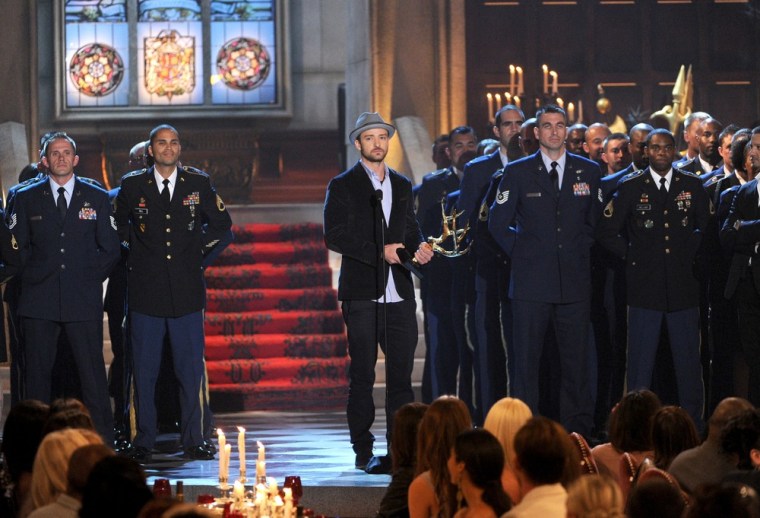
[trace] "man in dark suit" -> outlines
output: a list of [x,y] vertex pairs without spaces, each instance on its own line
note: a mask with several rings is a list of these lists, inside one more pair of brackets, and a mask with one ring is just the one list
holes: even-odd
[[386,408],[387,438],[390,443],[394,412],[403,405],[414,400],[411,382],[414,352],[418,338],[414,289],[410,273],[403,265],[414,257],[420,265],[429,262],[432,257],[432,249],[424,240],[415,217],[411,184],[409,180],[386,165],[384,161],[395,128],[385,122],[379,114],[365,112],[359,117],[349,138],[361,155],[359,162],[350,169],[332,179],[328,185],[324,209],[324,234],[327,247],[342,255],[338,293],[347,330],[351,363],[349,370],[349,390],[347,417],[351,441],[355,455],[355,468],[374,472],[390,472],[390,462],[387,456],[372,459],[374,437],[370,430],[376,416],[372,394],[378,343],[386,356]]
[[221,199],[212,186],[208,175],[177,166],[181,149],[178,132],[170,125],[159,125],[151,131],[148,152],[155,162],[152,167],[124,175],[116,201],[115,218],[122,245],[129,249],[127,260],[128,307],[137,418],[137,427],[130,456],[141,462],[149,461],[156,434],[155,389],[165,337],[168,332],[175,373],[180,389],[181,425],[181,441],[186,457],[193,459],[212,459],[214,453],[203,444],[203,399],[201,392],[205,372],[203,314],[205,303],[205,288],[202,263],[204,255],[210,252],[231,229],[231,219]]
[[600,181],[601,171],[594,162],[565,152],[566,115],[563,109],[553,105],[547,105],[538,111],[536,134],[541,146],[538,153],[509,164],[505,169],[497,197],[489,216],[489,231],[512,260],[510,287],[514,319],[515,378],[512,383],[512,395],[523,400],[536,412],[538,405],[538,365],[548,326],[553,323],[558,344],[562,372],[560,414],[563,425],[569,430],[587,434],[593,426],[594,397],[589,378],[590,266],[590,249],[594,241],[593,231],[600,212],[601,200]]
[[42,161],[49,170],[48,180],[35,182],[17,192],[9,226],[16,239],[20,256],[21,286],[18,310],[26,345],[24,349],[26,389],[25,397],[49,402],[51,398],[51,376],[60,333],[64,332],[71,347],[82,387],[83,401],[91,413],[95,427],[108,443],[114,432],[103,357],[102,284],[119,258],[118,239],[110,217],[111,213],[107,192],[74,176],[74,168],[79,162],[74,141],[64,133],[56,133],[45,142]]
[[[472,383],[472,358],[467,345],[457,338],[463,336],[462,319],[452,318],[452,286],[454,282],[454,270],[463,265],[465,273],[469,266],[470,257],[454,260],[441,256],[435,256],[425,271],[421,284],[421,295],[424,301],[425,321],[429,337],[430,376],[432,397],[436,398],[445,394],[458,394],[464,398],[472,390],[461,392],[459,388]],[[426,174],[418,191],[417,218],[424,238],[441,236],[442,218],[441,200],[445,202],[447,195],[459,188],[465,164],[475,157],[477,140],[474,130],[467,126],[459,126],[450,132],[447,153],[452,162],[451,167]],[[459,306],[464,314],[464,302]],[[467,403],[472,408],[471,396]],[[461,325],[457,331],[454,325]]]
[[475,421],[481,424],[486,413],[498,399],[507,395],[507,347],[511,346],[511,328],[504,327],[501,316],[511,312],[511,306],[502,307],[498,279],[504,275],[508,275],[508,267],[503,258],[493,252],[486,242],[475,237],[480,215],[480,207],[495,172],[501,169],[510,161],[520,157],[509,157],[507,153],[512,140],[518,138],[524,118],[523,111],[513,105],[506,105],[496,113],[493,131],[499,142],[499,149],[492,154],[472,160],[465,167],[456,211],[463,211],[463,222],[467,221],[471,230],[468,234],[468,241],[471,245],[470,253],[475,264],[475,277],[474,284],[476,296],[474,314],[476,335],[474,360],[478,365],[476,369],[476,391],[479,395],[479,405]]
[[631,174],[621,182],[613,198],[604,209],[604,215],[597,228],[597,236],[601,245],[626,262],[628,310],[628,339],[627,382],[630,390],[650,388],[663,318],[666,324],[675,368],[680,404],[691,416],[699,429],[702,425],[704,393],[700,358],[699,297],[700,285],[694,273],[695,261],[709,215],[709,201],[699,178],[694,175],[672,168],[675,146],[673,135],[668,130],[656,129],[646,138],[650,168]]

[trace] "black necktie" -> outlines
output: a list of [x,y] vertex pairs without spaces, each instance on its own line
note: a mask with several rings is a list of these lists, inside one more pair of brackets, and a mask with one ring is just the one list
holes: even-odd
[[169,208],[170,204],[169,179],[163,179],[163,189],[160,194],[162,202],[166,208]]
[[63,220],[66,214],[67,208],[67,204],[65,196],[65,187],[58,187],[58,196],[56,204],[60,215]]
[[661,176],[660,181],[660,191],[662,199],[665,200],[667,197],[668,191],[666,187],[666,178]]
[[557,168],[558,164],[555,160],[551,164],[551,168],[549,172],[551,181],[554,188],[555,193],[558,193],[560,189],[559,186],[559,177]]

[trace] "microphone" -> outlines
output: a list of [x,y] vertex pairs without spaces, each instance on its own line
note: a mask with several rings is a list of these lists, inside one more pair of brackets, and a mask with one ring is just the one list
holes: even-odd
[[381,189],[377,189],[376,191],[375,189],[375,199],[378,201],[382,201],[383,199],[383,192]]
[[420,279],[423,279],[423,275],[419,269],[415,264],[409,252],[404,248],[399,247],[395,250],[400,261],[400,264],[409,271]]

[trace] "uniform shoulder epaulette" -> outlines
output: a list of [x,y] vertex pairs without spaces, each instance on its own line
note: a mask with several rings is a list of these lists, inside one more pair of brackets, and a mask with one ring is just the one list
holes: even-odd
[[200,175],[201,176],[208,177],[209,175],[205,172],[197,168],[190,166],[183,165],[182,168],[184,171],[190,174]]
[[708,187],[719,182],[726,177],[724,176],[715,175],[710,178],[704,183],[704,187]]
[[690,164],[698,157],[688,158],[684,157],[679,160],[674,161],[673,163],[673,167],[681,168]]
[[693,177],[697,179],[700,179],[699,175],[696,174],[689,171],[687,171],[677,167],[672,168],[678,171],[679,173],[684,175],[687,176]]
[[103,190],[104,190],[103,185],[98,181],[89,177],[77,176],[78,179],[84,183],[91,186],[97,187]]
[[36,177],[30,178],[11,187],[10,190],[20,190],[30,185],[35,184],[44,180],[47,180],[47,175],[39,175],[39,173]]
[[123,175],[122,180],[124,179],[133,177],[141,175],[147,173],[148,169],[147,168],[143,168],[143,169],[131,171]]
[[644,174],[646,170],[644,169],[640,169],[632,172],[624,176],[624,177],[619,180],[619,184],[620,183],[626,182],[635,178],[637,178]]
[[444,169],[440,169],[431,173],[431,178],[437,177],[445,174],[449,172],[450,171],[449,168],[442,168]]

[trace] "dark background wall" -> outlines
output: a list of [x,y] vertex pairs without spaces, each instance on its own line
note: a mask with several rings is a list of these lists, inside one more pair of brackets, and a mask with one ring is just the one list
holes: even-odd
[[[521,65],[525,70],[525,90],[527,95],[539,93],[542,87],[542,63],[559,72],[560,96],[567,102],[583,99],[585,124],[600,119],[593,107],[598,97],[596,87],[598,83],[612,84],[605,87],[606,96],[613,103],[613,112],[624,117],[632,110],[648,114],[671,102],[673,83],[682,64],[693,66],[694,88],[694,110],[707,111],[725,124],[732,122],[745,126],[755,123],[760,117],[760,0],[707,0],[674,2],[661,0],[601,0],[553,1],[525,0],[508,2],[473,0],[467,2],[468,111],[470,123],[480,128],[487,126],[486,84],[509,83],[508,64]],[[561,87],[564,82],[578,86]],[[533,113],[534,107],[528,106],[526,111]]]

